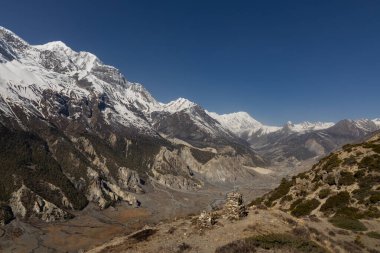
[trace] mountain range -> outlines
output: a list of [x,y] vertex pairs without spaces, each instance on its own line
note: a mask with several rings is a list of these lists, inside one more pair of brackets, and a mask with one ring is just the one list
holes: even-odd
[[139,194],[153,190],[149,186],[153,182],[172,189],[184,191],[197,191],[207,184],[218,185],[227,185],[238,182],[249,182],[257,175],[249,168],[274,166],[287,166],[310,159],[315,159],[347,143],[359,140],[368,134],[380,128],[380,120],[343,120],[337,123],[309,123],[293,124],[289,122],[282,127],[265,126],[244,112],[222,115],[210,112],[183,97],[168,103],[159,103],[141,84],[128,81],[119,70],[106,64],[89,52],[76,52],[62,42],[52,42],[42,45],[31,45],[9,30],[0,26],[0,155],[2,163],[0,167],[0,202],[4,210],[11,210],[13,214],[24,219],[37,218],[46,221],[62,220],[72,217],[71,210],[82,210],[91,201],[103,209],[118,201],[124,201],[134,205],[140,205]]

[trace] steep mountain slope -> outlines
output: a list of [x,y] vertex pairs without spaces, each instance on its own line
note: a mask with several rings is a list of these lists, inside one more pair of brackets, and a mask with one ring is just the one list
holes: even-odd
[[225,204],[219,208],[208,212],[204,211],[198,216],[193,216],[169,222],[163,222],[152,227],[147,227],[126,236],[120,236],[87,252],[92,253],[130,251],[133,252],[210,252],[221,253],[262,252],[378,252],[378,241],[380,234],[380,167],[380,134],[378,131],[363,143],[345,145],[343,149],[324,158],[311,169],[288,180],[284,178],[279,187],[257,199],[247,209],[243,204],[240,193],[234,192],[228,194]]
[[380,134],[377,133],[364,143],[356,144],[348,144],[344,146],[342,150],[336,152],[329,155],[313,166],[311,170],[300,174],[294,177],[290,180],[283,179],[279,187],[254,202],[256,204],[262,203],[267,206],[273,208],[277,208],[289,212],[294,216],[299,217],[311,214],[321,218],[327,218],[334,225],[340,228],[356,231],[363,231],[368,229],[360,220],[368,220],[380,218]]
[[[2,204],[11,206],[14,214],[23,218],[36,217],[48,221],[70,217],[69,212],[73,209],[82,209],[90,200],[103,209],[119,199],[138,206],[138,195],[152,188],[148,186],[153,181],[171,188],[189,191],[199,190],[207,183],[224,184],[234,180],[247,181],[254,176],[244,166],[263,165],[263,160],[255,154],[246,142],[238,138],[213,119],[199,106],[183,98],[166,104],[159,103],[141,84],[129,82],[116,68],[103,63],[93,54],[86,52],[76,52],[62,42],[51,42],[44,45],[32,46],[7,29],[0,27],[0,124],[2,133],[6,133],[18,140],[24,138],[24,142],[8,138],[2,138],[2,155],[14,158],[9,166],[0,165],[0,171],[6,176],[2,179],[10,186],[1,199]],[[56,171],[52,177],[45,171]],[[25,203],[26,196],[30,197],[30,203]],[[39,178],[34,181],[34,171]],[[51,192],[57,192],[53,199]]]

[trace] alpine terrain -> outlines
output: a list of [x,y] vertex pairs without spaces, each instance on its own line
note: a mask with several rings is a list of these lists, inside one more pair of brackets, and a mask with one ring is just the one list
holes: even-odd
[[[365,205],[376,202],[377,180],[363,193],[361,184],[365,177],[376,178],[376,157],[364,164],[368,156],[377,150],[376,138],[362,146],[356,144],[380,128],[380,119],[344,120],[335,123],[325,122],[294,124],[290,122],[281,127],[264,125],[243,112],[221,115],[207,111],[199,105],[183,98],[166,103],[158,102],[141,84],[128,81],[118,69],[105,63],[89,52],[75,51],[62,42],[56,41],[41,45],[31,45],[11,31],[0,26],[0,224],[0,251],[27,252],[75,252],[89,249],[120,234],[127,234],[145,224],[155,224],[163,219],[170,219],[220,207],[227,193],[237,189],[244,193],[244,200],[249,201],[276,187],[282,178],[308,169],[310,164],[349,143],[344,150],[323,160],[303,176],[313,183],[313,192],[301,193],[295,190],[303,182],[300,178],[282,182],[280,186],[286,185],[286,194],[280,198],[290,205],[289,211],[293,212],[310,200],[316,210],[318,200],[318,214],[330,215],[332,220],[357,208],[363,215],[354,220],[376,216],[376,210]],[[325,199],[314,196],[325,189],[330,189],[328,197],[344,195],[345,206],[323,209]],[[280,200],[267,193],[263,203],[269,208],[277,208]],[[334,169],[342,165],[346,174]]]

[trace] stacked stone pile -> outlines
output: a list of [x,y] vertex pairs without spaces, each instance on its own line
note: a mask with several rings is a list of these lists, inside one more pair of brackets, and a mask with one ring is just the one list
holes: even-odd
[[203,211],[200,215],[197,220],[197,225],[202,228],[208,228],[213,226],[216,222],[215,215],[211,212]]
[[241,194],[237,192],[232,192],[227,194],[227,201],[224,207],[224,217],[230,220],[237,220],[243,217],[247,216],[248,213],[245,206],[243,202],[242,194]]

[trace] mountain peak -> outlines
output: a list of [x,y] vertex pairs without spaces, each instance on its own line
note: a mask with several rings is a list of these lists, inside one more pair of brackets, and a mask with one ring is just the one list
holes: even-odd
[[181,98],[179,98],[164,105],[165,110],[171,112],[176,112],[191,108],[197,106],[195,103],[185,98],[179,97]]
[[53,41],[42,45],[36,45],[36,47],[41,47],[47,49],[52,50],[56,48],[67,48],[72,49],[68,47],[64,42],[60,41]]

